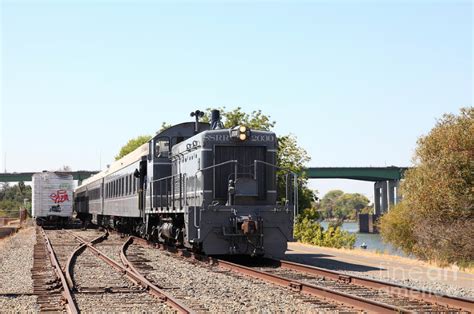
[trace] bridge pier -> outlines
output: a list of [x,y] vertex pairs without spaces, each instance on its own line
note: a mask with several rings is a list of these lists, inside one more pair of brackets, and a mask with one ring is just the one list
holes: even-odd
[[399,180],[389,180],[385,181],[376,181],[374,184],[374,215],[380,215],[387,212],[394,205],[399,202],[399,195],[398,191],[399,185]]
[[377,183],[374,183],[374,214],[376,215],[380,215],[381,208],[379,207],[381,206],[380,201],[380,191],[379,182],[375,182]]

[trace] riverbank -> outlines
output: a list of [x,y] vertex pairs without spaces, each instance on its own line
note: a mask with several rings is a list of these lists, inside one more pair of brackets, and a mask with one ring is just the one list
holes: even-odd
[[[341,226],[342,230],[356,235],[355,248],[360,248],[361,246],[365,246],[367,251],[371,251],[375,253],[383,253],[391,255],[396,255],[411,258],[405,254],[401,251],[397,249],[389,244],[382,241],[380,234],[368,233],[359,233],[359,226],[358,222],[350,221],[346,221]],[[330,223],[329,221],[321,221],[320,224],[324,229],[327,229]]]
[[398,284],[455,296],[474,298],[474,272],[460,270],[458,267],[454,266],[443,268],[421,261],[411,258],[367,251],[360,249],[338,249],[321,247],[295,242],[291,242],[286,253],[286,259],[293,261],[338,271],[342,271],[353,275],[390,281]]

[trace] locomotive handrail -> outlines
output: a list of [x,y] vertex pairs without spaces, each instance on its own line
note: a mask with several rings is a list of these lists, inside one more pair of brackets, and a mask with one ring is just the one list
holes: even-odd
[[[169,207],[168,190],[168,180],[171,181],[170,185],[172,197],[172,202],[173,202],[172,206],[174,206],[175,188],[174,183],[174,179],[182,174],[173,174],[173,175],[152,180],[150,180],[150,185],[152,190],[154,188],[153,183],[160,182],[159,184],[160,206],[163,207],[163,195],[161,183],[164,182],[166,183],[165,191],[166,195],[166,206]],[[199,172],[201,172],[222,166],[226,164],[234,163],[236,164],[235,168],[235,172],[237,175],[237,160],[230,160],[198,170],[195,174],[195,181],[194,196],[196,200],[197,194],[197,176]],[[185,185],[184,188],[185,190],[183,194],[183,188],[180,188],[180,193],[185,195],[187,200],[187,188]],[[194,210],[196,213],[196,202],[194,206]],[[197,221],[194,226],[198,229]],[[153,201],[153,198],[150,199]]]
[[[294,184],[293,201],[294,217],[296,217],[298,210],[298,181],[297,183],[298,176],[295,172],[287,168],[285,168],[279,167],[273,164],[260,160],[254,160],[254,180],[257,180],[257,164],[260,163],[281,170],[286,171],[294,176],[294,179],[293,186]],[[286,180],[286,190],[288,190],[288,180]]]
[[163,180],[172,178],[178,175],[179,174],[175,174],[170,176],[160,178],[155,180],[151,180],[150,183],[157,182],[157,181],[161,181]]
[[[194,191],[194,205],[193,210],[194,226],[195,228],[199,228],[201,227],[197,225],[197,208],[196,204],[197,192],[197,177],[198,173],[212,169],[228,164],[236,163],[235,164],[235,170],[234,168],[235,173],[235,177],[237,177],[237,172],[238,160],[229,160],[224,162],[210,166],[200,169],[197,170],[195,174]],[[215,192],[215,188],[214,186],[214,190]],[[215,184],[215,182],[212,183]],[[200,218],[199,221],[200,223]]]
[[[150,186],[152,190],[154,188],[152,183],[159,182],[160,182],[159,188],[160,194],[160,207],[163,207],[162,202],[163,195],[162,193],[161,182],[165,181],[166,185],[165,189],[166,195],[166,207],[170,206],[169,205],[168,194],[168,181],[166,180],[172,181],[172,185],[170,182],[170,188],[172,189],[171,194],[172,192],[172,200],[173,204],[172,205],[174,209],[175,193],[175,188],[174,184],[175,182],[174,178],[177,177],[181,177],[181,173],[177,174],[174,174],[170,176],[164,177],[154,180],[150,180]],[[180,184],[180,201],[182,197],[181,194],[183,194],[182,188]],[[153,202],[153,197],[151,194],[151,202]],[[180,179],[180,183],[181,185],[181,181]]]
[[238,160],[230,160],[217,164],[203,168],[198,170],[195,175],[196,175],[200,172],[214,168],[227,164],[232,163],[238,163]]

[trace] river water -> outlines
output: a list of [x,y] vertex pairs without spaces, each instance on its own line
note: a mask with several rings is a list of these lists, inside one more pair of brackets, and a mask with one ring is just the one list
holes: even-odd
[[[398,250],[389,244],[383,242],[380,235],[378,234],[359,233],[359,226],[358,222],[344,222],[342,225],[342,229],[351,233],[356,234],[356,239],[355,248],[359,248],[364,242],[367,246],[367,250],[377,252],[384,252],[388,254],[402,256],[406,256],[404,253]],[[323,221],[319,223],[326,231],[330,222]]]

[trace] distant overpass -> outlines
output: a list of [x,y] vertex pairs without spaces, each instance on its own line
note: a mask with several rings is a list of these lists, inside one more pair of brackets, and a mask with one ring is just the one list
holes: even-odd
[[374,182],[374,214],[379,215],[388,211],[390,207],[399,202],[401,198],[399,191],[399,186],[400,180],[404,178],[404,174],[408,168],[404,167],[388,166],[390,167],[311,167],[306,169],[305,172],[306,176],[310,179],[348,179]]
[[[32,181],[32,175],[39,172],[14,172],[12,173],[0,173],[0,182],[17,182],[21,181],[26,182]],[[68,173],[73,175],[73,179],[76,180],[81,181],[99,172],[100,171],[92,171],[80,170],[78,171],[73,171],[69,172],[65,171],[58,171],[56,172],[64,173]]]
[[[310,167],[305,170],[306,176],[311,179],[350,179],[355,180],[370,181],[374,182],[386,180],[399,180],[403,178],[405,171],[409,168],[403,167],[397,167],[392,166],[388,167]],[[37,172],[14,172],[12,173],[0,173],[0,182],[17,182],[22,181],[27,182],[32,181],[32,175]],[[74,180],[83,180],[99,172],[99,171],[80,170],[78,171],[66,172],[73,175]]]
[[399,167],[391,166],[389,167],[310,167],[305,170],[306,176],[311,179],[349,179],[356,180],[377,182],[377,181],[400,180],[404,177],[404,173],[409,168],[405,167]]

